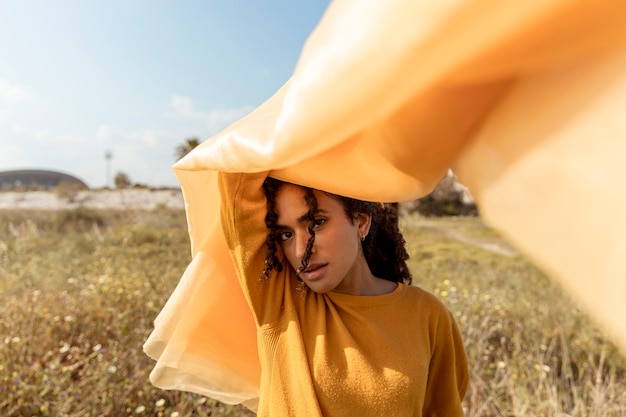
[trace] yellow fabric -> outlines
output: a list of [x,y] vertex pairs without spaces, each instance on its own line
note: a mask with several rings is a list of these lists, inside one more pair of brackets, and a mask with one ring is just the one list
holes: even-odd
[[[370,1],[334,0],[307,42],[292,78],[274,96],[248,116],[206,141],[174,167],[186,199],[194,261],[182,281],[201,279],[209,289],[232,284],[235,275],[226,268],[224,242],[215,225],[220,200],[214,171],[255,172],[271,170],[274,177],[358,198],[389,201],[414,199],[428,193],[451,165],[476,198],[483,218],[533,259],[575,296],[620,345],[626,349],[626,305],[623,301],[626,290],[626,217],[626,188],[619,184],[626,175],[626,36],[626,1],[536,0],[509,2],[470,0],[427,1],[405,0]],[[249,350],[249,334],[255,330],[243,296],[218,305],[201,303],[206,294],[197,294],[181,283],[164,309],[144,349],[158,361],[152,381],[159,386],[196,390],[199,384],[185,385],[188,373],[211,388],[210,395],[228,401],[253,401],[259,393],[242,383],[258,377],[258,361]],[[218,320],[216,310],[225,308],[228,317],[247,317],[228,339],[186,340],[187,319],[209,325]],[[233,357],[257,370],[248,372],[232,364]],[[187,303],[197,307],[194,312],[180,313],[178,306]],[[165,366],[171,371],[165,378],[157,371]],[[190,370],[184,363],[195,363],[198,371]],[[220,372],[203,372],[216,366]],[[202,354],[206,349],[219,355]]]
[[381,296],[363,297],[337,293],[317,294],[310,290],[305,293],[297,291],[298,281],[292,268],[287,267],[281,272],[273,272],[267,280],[260,280],[267,251],[265,244],[267,232],[264,222],[266,203],[261,185],[265,174],[222,174],[219,179],[222,202],[222,223],[240,282],[258,328],[259,353],[262,370],[258,416],[419,416],[424,415],[463,416],[461,402],[469,383],[469,372],[460,333],[452,316],[438,299],[418,288],[400,284],[392,293]]
[[[243,309],[246,304],[241,288],[235,279],[231,280],[218,278],[235,275],[234,269],[224,240],[219,217],[219,206],[215,212],[209,212],[195,220],[202,221],[208,218],[205,240],[211,243],[210,249],[198,250],[168,302],[155,321],[155,329],[144,346],[146,353],[159,360],[150,376],[157,386],[166,389],[179,389],[198,393],[230,403],[244,403],[253,409],[256,405],[260,370],[258,366],[255,325],[249,312]],[[217,176],[214,172],[201,187],[210,189],[210,184],[216,183]],[[188,204],[194,197],[186,197]],[[200,196],[203,190],[196,190]]]

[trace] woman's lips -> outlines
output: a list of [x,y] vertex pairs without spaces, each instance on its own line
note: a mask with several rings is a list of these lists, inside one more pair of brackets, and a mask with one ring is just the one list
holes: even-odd
[[326,270],[327,264],[321,264],[310,264],[306,269],[306,270],[301,273],[301,278],[308,280],[315,280],[321,277]]

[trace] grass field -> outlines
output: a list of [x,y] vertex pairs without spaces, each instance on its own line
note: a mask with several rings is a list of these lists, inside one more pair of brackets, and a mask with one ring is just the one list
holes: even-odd
[[[184,213],[161,208],[153,211],[96,211],[82,208],[68,212],[0,211],[0,415],[7,416],[232,416],[253,415],[241,407],[224,405],[198,395],[157,390],[147,381],[153,362],[142,353],[142,345],[152,328],[152,323],[190,260]],[[626,416],[626,360],[555,283],[522,258],[476,218],[444,218],[405,217],[401,221],[412,257],[411,264],[415,283],[437,294],[455,314],[463,333],[472,373],[472,381],[465,403],[467,416]]]

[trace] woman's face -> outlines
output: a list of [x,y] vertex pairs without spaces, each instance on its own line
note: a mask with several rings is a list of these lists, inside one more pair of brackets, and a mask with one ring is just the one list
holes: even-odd
[[[333,291],[358,295],[360,283],[371,274],[361,248],[361,237],[366,236],[371,222],[371,216],[364,214],[360,215],[354,220],[348,218],[343,206],[339,201],[320,191],[314,191],[318,207],[315,217],[315,239],[307,268],[298,275],[310,289],[318,293]],[[308,207],[304,199],[305,193],[301,187],[291,184],[286,184],[279,189],[276,198],[277,224],[278,234],[277,239],[290,265],[297,271],[301,267],[301,263],[310,235],[308,231],[309,222],[308,215]]]

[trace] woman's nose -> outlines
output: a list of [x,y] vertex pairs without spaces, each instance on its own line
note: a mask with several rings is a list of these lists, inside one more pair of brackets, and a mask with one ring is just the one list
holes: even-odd
[[308,244],[309,239],[311,235],[310,235],[307,230],[306,232],[298,233],[296,237],[296,256],[298,259],[302,259],[306,251],[306,248]]

